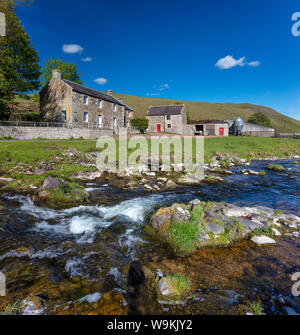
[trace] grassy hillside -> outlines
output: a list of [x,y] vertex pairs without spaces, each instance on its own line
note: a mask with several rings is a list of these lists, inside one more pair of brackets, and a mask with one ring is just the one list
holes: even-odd
[[185,104],[189,116],[191,120],[197,120],[212,119],[217,120],[230,119],[234,119],[239,116],[247,121],[249,117],[256,112],[262,112],[271,118],[273,128],[280,132],[300,132],[300,122],[294,119],[281,114],[270,108],[246,103],[242,104],[224,103],[217,103],[195,102],[156,98],[146,98],[120,94],[116,94],[113,95],[117,98],[123,98],[125,103],[127,104],[135,110],[134,117],[141,117],[145,116],[149,106],[166,105]]
[[[147,111],[150,106],[163,105],[185,104],[189,116],[191,120],[196,120],[213,119],[217,120],[230,119],[234,119],[239,116],[246,120],[255,112],[262,112],[267,115],[271,119],[273,127],[279,132],[300,132],[300,122],[294,119],[281,114],[270,108],[246,103],[242,104],[224,103],[193,102],[189,101],[167,99],[139,97],[128,95],[114,93],[115,98],[123,98],[125,103],[127,104],[135,110],[134,117],[141,117],[145,116]],[[38,112],[39,108],[38,100],[32,95],[30,95],[30,99],[26,100],[16,97],[16,101],[18,104],[20,109],[28,110]]]

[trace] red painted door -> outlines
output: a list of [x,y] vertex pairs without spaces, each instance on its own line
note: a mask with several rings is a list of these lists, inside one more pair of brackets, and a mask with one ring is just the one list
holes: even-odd
[[159,123],[157,126],[157,132],[161,132],[161,125]]
[[219,128],[219,134],[220,136],[224,136],[224,128]]

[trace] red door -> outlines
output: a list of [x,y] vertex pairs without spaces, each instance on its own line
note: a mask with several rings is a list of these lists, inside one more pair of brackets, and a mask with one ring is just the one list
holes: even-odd
[[219,128],[219,134],[220,136],[224,136],[224,128]]
[[159,123],[157,126],[157,132],[161,132],[161,125]]

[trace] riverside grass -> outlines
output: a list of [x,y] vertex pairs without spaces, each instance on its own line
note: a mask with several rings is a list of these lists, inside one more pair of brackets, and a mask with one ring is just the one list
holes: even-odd
[[[278,138],[248,137],[240,137],[231,136],[219,138],[206,138],[204,141],[205,150],[204,154],[206,163],[210,162],[211,158],[217,153],[237,154],[239,157],[249,159],[259,158],[278,157],[283,158],[294,155],[300,155],[300,142],[298,139]],[[0,164],[11,165],[18,162],[30,164],[49,160],[56,155],[60,154],[62,150],[71,149],[76,149],[82,152],[88,152],[97,151],[96,146],[96,141],[90,140],[79,140],[71,139],[69,140],[59,140],[53,141],[49,140],[21,141],[14,141],[10,140],[0,142]],[[149,150],[150,148],[150,139],[147,139]],[[128,153],[135,151],[129,148]],[[195,154],[195,146],[192,154]],[[118,146],[118,138],[116,142]]]

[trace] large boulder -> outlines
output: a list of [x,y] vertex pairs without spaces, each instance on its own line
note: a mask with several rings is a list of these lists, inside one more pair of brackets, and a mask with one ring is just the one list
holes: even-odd
[[159,209],[153,216],[151,219],[150,223],[152,227],[157,231],[155,232],[164,232],[167,228],[172,222],[188,222],[190,219],[190,214],[188,210],[183,207],[183,205],[178,204],[174,204],[170,207],[167,207]]
[[57,179],[52,177],[47,177],[44,182],[42,189],[47,190],[56,190],[60,187],[62,186],[64,187],[68,187],[68,185]]

